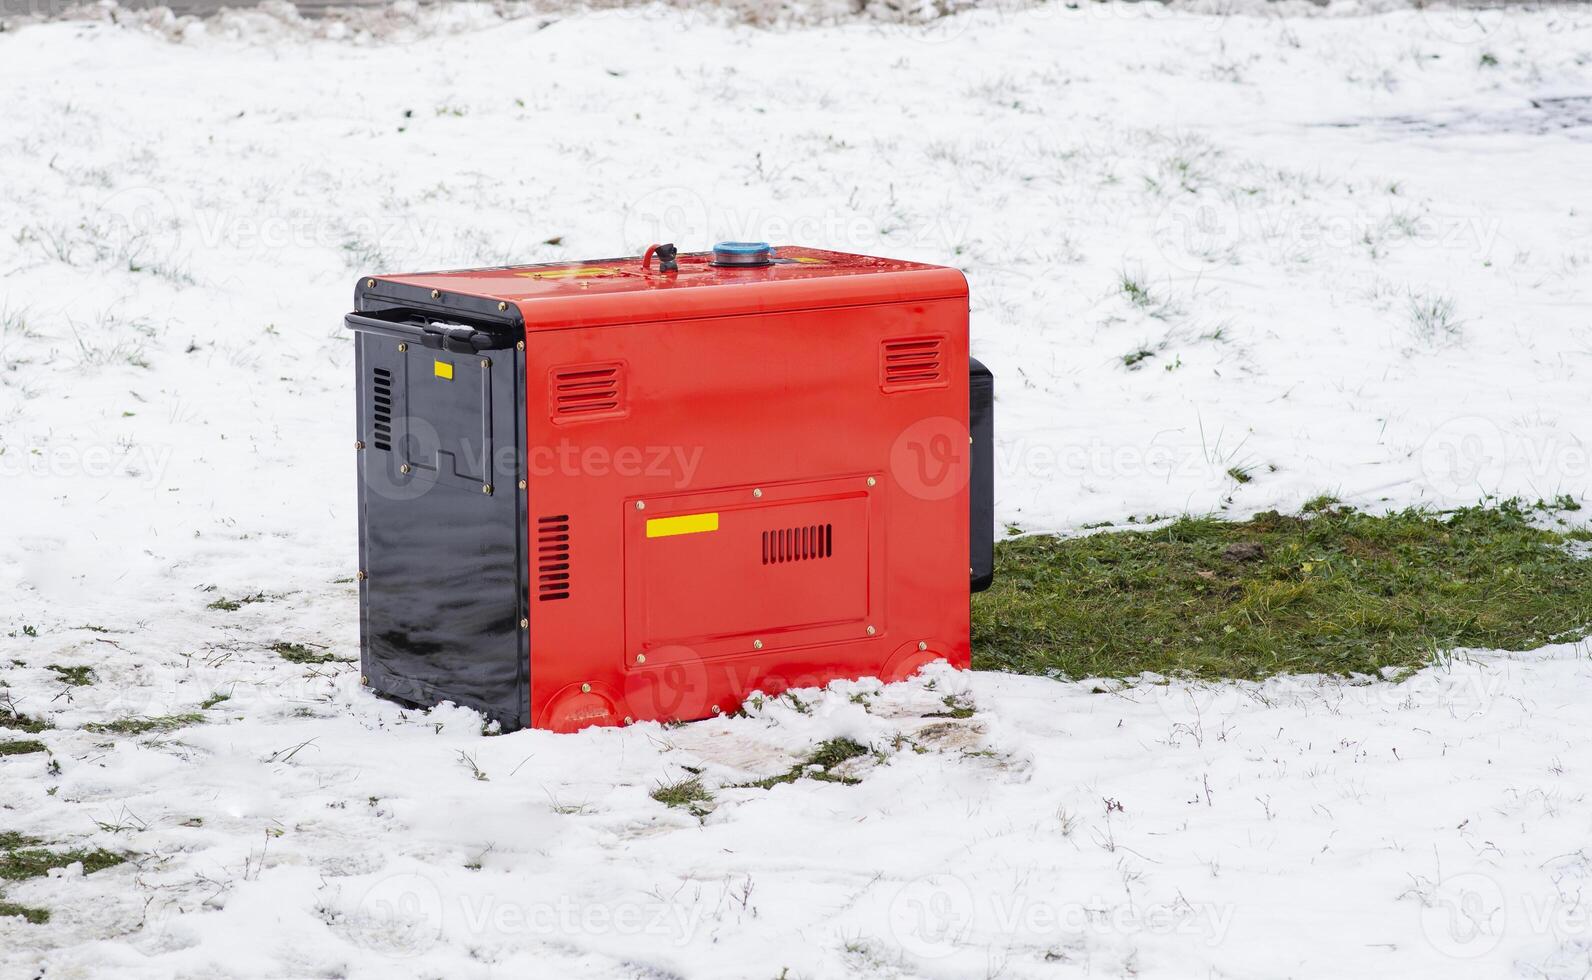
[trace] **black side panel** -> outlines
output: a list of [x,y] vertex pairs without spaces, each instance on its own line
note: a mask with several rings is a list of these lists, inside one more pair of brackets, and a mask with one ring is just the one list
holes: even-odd
[[994,569],[993,374],[976,359],[970,359],[970,402],[969,425],[972,439],[971,454],[970,505],[971,509],[970,546],[971,591],[976,593],[987,589],[993,581]]
[[524,459],[523,355],[511,348],[476,352],[438,350],[356,327],[359,398],[360,504],[362,670],[375,692],[426,707],[446,700],[476,708],[511,730],[529,725],[528,633],[519,624],[527,615],[525,495],[518,490]]

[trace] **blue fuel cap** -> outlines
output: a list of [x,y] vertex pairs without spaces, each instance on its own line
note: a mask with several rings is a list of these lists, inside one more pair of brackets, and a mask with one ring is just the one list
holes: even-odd
[[767,242],[744,242],[729,241],[717,243],[713,249],[713,265],[723,267],[759,267],[773,264],[774,255],[772,247]]

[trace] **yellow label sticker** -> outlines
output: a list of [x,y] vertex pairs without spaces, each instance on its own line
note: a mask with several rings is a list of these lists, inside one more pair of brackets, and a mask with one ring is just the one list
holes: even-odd
[[602,277],[620,274],[620,270],[614,267],[598,266],[580,266],[540,270],[527,271],[515,273],[518,277],[541,279],[557,279]]
[[651,538],[718,531],[719,527],[719,513],[706,513],[649,519],[646,524],[646,537]]
[[442,360],[434,360],[434,373],[435,377],[446,380],[453,380],[454,374],[453,364]]

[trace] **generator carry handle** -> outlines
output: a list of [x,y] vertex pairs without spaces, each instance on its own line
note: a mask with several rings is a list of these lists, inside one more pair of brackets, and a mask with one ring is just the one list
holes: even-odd
[[492,331],[466,324],[440,321],[422,312],[400,308],[368,313],[349,313],[345,315],[345,327],[352,330],[391,337],[402,341],[416,342],[427,348],[462,353],[512,348],[515,342],[511,335]]

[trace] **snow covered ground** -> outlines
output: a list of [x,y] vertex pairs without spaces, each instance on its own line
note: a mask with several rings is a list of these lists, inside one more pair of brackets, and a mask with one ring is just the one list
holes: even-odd
[[[917,28],[876,22],[770,32],[723,24],[705,12],[646,9],[497,20],[483,8],[396,12],[382,30],[299,22],[277,9],[206,22],[44,24],[0,35],[0,662],[1,695],[52,723],[45,754],[0,758],[0,829],[138,854],[117,869],[9,885],[6,899],[52,910],[48,926],[0,918],[0,976],[387,977],[1585,976],[1592,967],[1592,805],[1584,728],[1592,675],[1585,645],[1516,656],[1478,652],[1399,684],[1289,679],[1262,685],[1135,685],[944,673],[886,690],[860,683],[685,728],[485,737],[469,711],[406,712],[363,695],[351,665],[293,666],[269,649],[285,641],[355,656],[352,353],[340,320],[358,273],[631,253],[651,241],[763,238],[958,264],[972,282],[975,350],[999,379],[998,519],[1031,530],[1071,531],[1132,516],[1292,507],[1323,491],[1364,507],[1472,503],[1486,494],[1586,498],[1592,319],[1592,10],[1408,11],[1371,16],[1222,16],[1112,4],[980,12]],[[765,790],[728,787],[785,770],[821,740],[842,735],[870,744],[852,786],[809,780]],[[85,723],[191,712],[218,693],[206,724],[137,737],[90,733]],[[697,768],[718,799],[702,820],[648,797]],[[48,665],[93,667],[95,684],[68,688]],[[951,694],[975,706],[967,718],[935,717]]]

